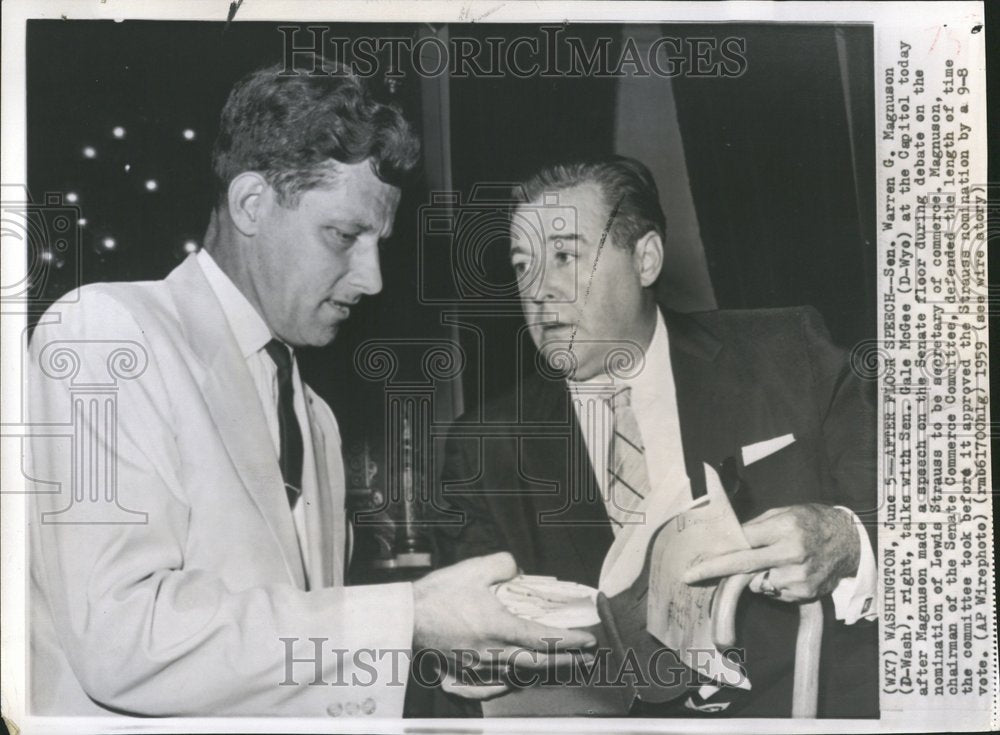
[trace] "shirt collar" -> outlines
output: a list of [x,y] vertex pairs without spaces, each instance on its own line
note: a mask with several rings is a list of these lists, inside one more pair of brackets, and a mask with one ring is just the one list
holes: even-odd
[[[645,352],[643,366],[634,376],[614,379],[615,388],[626,386],[631,387],[633,396],[651,397],[660,393],[664,387],[663,375],[670,375],[670,364],[669,341],[665,322],[661,312],[657,309],[653,338]],[[585,381],[567,381],[570,390],[578,390],[610,384],[607,375],[600,374]]]
[[668,336],[664,319],[661,312],[657,308],[657,319],[652,340],[645,354],[645,361],[642,369],[636,375],[617,381],[631,387],[633,395],[646,396],[652,396],[658,394],[664,386],[663,375],[670,375],[670,360]]
[[264,347],[272,338],[270,330],[261,316],[205,249],[201,249],[196,256],[199,264],[214,293],[221,305],[222,309],[244,358],[248,358]]

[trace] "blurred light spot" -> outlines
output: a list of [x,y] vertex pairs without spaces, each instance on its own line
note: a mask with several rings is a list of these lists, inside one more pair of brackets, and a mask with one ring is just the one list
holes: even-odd
[[86,159],[92,159],[96,158],[97,154],[97,150],[92,146],[85,146],[82,150],[82,154]]
[[189,141],[195,139],[196,135],[195,130],[188,128],[183,130],[182,134],[184,139]]
[[87,219],[83,217],[82,217],[77,220],[77,222],[78,226],[85,227],[87,224]]
[[51,262],[53,259],[53,252],[46,250],[41,253],[41,259],[46,262]]
[[112,130],[113,136],[117,139],[123,139],[126,134],[126,129],[122,126],[115,126]]
[[79,195],[75,192],[68,192],[66,195],[66,201],[70,203],[77,203],[79,200]]
[[116,248],[117,244],[116,240],[112,237],[109,236],[102,239],[102,246],[107,250],[113,250]]
[[145,183],[145,187],[148,191],[152,192],[158,190],[158,182],[154,179],[148,179]]
[[187,253],[193,253],[198,251],[199,247],[198,243],[193,240],[187,240],[184,244],[184,251]]
[[124,166],[124,170],[127,174],[129,172],[131,168],[131,164],[127,163]]

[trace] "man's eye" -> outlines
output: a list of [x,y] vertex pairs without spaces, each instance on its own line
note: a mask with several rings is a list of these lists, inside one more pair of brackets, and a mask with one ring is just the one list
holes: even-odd
[[354,242],[358,237],[357,233],[346,232],[335,227],[326,227],[325,230],[328,238],[338,243],[350,244]]
[[572,252],[564,250],[560,250],[555,253],[554,257],[557,263],[565,264],[571,262],[574,257],[575,259],[576,254]]
[[516,276],[520,277],[524,275],[528,272],[529,268],[529,263],[525,261],[520,261],[512,264]]

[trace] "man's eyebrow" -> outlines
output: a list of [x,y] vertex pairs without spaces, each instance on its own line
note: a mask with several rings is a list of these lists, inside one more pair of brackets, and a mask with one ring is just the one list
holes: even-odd
[[345,215],[331,215],[323,219],[326,225],[345,226],[354,227],[361,231],[368,232],[376,229],[375,224],[369,219],[367,219],[363,216],[353,216],[349,214]]
[[[332,226],[352,228],[356,229],[357,234],[366,234],[378,231],[378,229],[375,224],[360,219],[348,218],[340,219],[342,218],[331,217],[325,221],[325,226]],[[384,234],[379,231],[379,236],[380,240],[387,240],[393,235],[394,229],[391,225]]]

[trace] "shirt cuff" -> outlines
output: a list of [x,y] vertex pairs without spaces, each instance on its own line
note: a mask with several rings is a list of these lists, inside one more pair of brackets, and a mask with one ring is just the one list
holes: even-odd
[[835,506],[851,516],[859,537],[860,548],[859,565],[855,576],[842,578],[831,594],[834,606],[836,618],[850,625],[862,619],[875,621],[878,617],[877,588],[877,565],[871,543],[862,523],[853,511],[843,506]]

